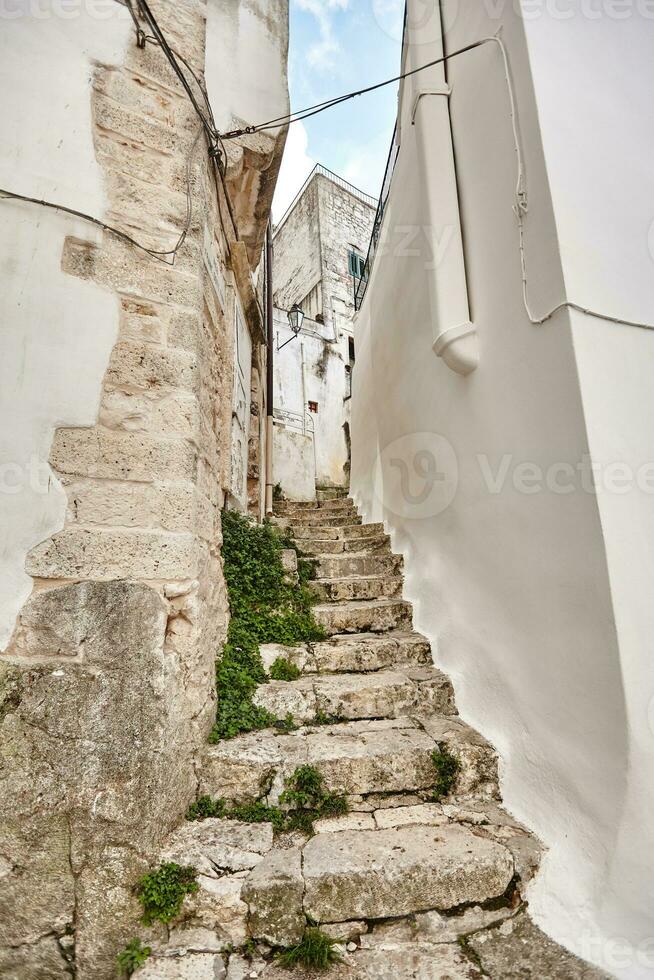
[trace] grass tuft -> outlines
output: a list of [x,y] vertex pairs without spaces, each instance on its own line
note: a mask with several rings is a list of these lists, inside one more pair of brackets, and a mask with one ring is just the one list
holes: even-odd
[[301,673],[300,669],[286,658],[282,657],[278,657],[272,665],[269,672],[270,679],[277,681],[294,681],[301,677]]
[[321,970],[326,970],[332,965],[342,962],[342,958],[335,948],[337,940],[333,939],[315,927],[308,927],[301,943],[280,954],[278,961],[281,966],[290,969],[298,965],[302,966],[308,969]]
[[433,796],[434,801],[437,802],[448,795],[453,789],[461,769],[460,762],[450,753],[446,750],[437,750],[432,753],[432,759],[436,772],[436,779]]

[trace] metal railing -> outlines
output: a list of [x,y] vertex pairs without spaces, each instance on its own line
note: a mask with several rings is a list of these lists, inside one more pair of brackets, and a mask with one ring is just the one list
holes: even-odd
[[293,412],[283,409],[275,408],[273,412],[273,422],[302,433],[314,437],[315,433],[315,425],[313,416],[310,412],[301,413]]
[[315,175],[319,174],[325,177],[335,184],[339,186],[371,207],[375,207],[377,202],[374,196],[369,195],[330,170],[321,164],[316,164],[297,193],[279,221],[274,225],[274,234],[276,234],[282,226]]
[[399,153],[399,146],[396,142],[397,124],[394,129],[382,187],[375,217],[368,251],[362,277],[355,286],[354,295],[355,310],[359,310],[363,302],[367,288],[374,260],[379,245],[382,224],[390,191],[392,178]]

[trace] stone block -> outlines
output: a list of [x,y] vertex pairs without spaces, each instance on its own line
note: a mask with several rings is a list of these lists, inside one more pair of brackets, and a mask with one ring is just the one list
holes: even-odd
[[118,387],[123,386],[148,389],[181,388],[194,391],[197,385],[197,363],[194,355],[186,351],[137,343],[130,341],[120,341],[113,349],[104,384]]
[[180,439],[166,439],[139,433],[117,432],[96,429],[78,428],[61,428],[56,431],[52,447],[50,461],[54,469],[61,473],[76,476],[145,482],[194,480],[197,455],[195,448],[187,441]]
[[70,528],[57,534],[31,551],[26,561],[26,571],[35,577],[58,579],[84,579],[107,580],[129,578],[154,580],[195,578],[197,574],[196,538],[190,534],[174,534],[156,531],[123,531],[104,529],[82,529]]
[[303,869],[306,885],[304,908],[308,916],[319,922],[334,922],[365,918],[370,919],[401,916],[432,909],[450,909],[462,904],[484,902],[502,895],[511,881],[514,870],[513,859],[505,847],[482,839],[457,826],[443,827],[414,827],[384,831],[322,834],[309,841],[304,850]]
[[224,980],[226,973],[226,968],[222,958],[219,954],[203,952],[197,952],[179,956],[153,956],[133,975],[140,980]]
[[302,907],[304,884],[301,867],[301,851],[297,849],[273,851],[253,870],[244,883],[241,896],[248,905],[250,912],[249,925],[250,933],[255,939],[264,941],[274,946],[289,946],[301,941],[306,924]]
[[214,878],[228,872],[238,872],[254,868],[271,849],[273,844],[273,833],[271,824],[247,824],[229,820],[207,819],[200,821],[183,823],[171,836],[164,849],[164,860],[195,867],[200,874]]

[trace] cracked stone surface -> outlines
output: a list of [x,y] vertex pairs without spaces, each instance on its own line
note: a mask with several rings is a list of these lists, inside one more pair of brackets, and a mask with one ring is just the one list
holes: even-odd
[[505,847],[475,836],[463,828],[453,825],[446,827],[414,827],[387,831],[359,832],[320,835],[309,841],[304,850],[303,869],[306,885],[304,907],[307,914],[317,922],[335,922],[361,918],[374,919],[410,914],[416,911],[451,908],[466,903],[483,902],[503,894],[511,881],[514,871],[513,859]]
[[545,977],[549,980],[609,980],[607,975],[577,958],[547,937],[526,914],[522,914],[497,929],[481,933],[470,938],[469,944],[480,958],[484,968],[494,980],[541,980]]
[[250,912],[249,925],[252,936],[276,946],[288,946],[300,941],[304,932],[306,921],[302,909],[302,903],[305,885],[302,870],[302,855],[299,849],[274,851],[248,877],[243,886],[242,897],[249,906]]

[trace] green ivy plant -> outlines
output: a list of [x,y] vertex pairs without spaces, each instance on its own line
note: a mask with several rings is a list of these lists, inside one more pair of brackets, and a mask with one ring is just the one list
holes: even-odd
[[198,890],[196,869],[189,866],[181,866],[175,863],[164,863],[158,869],[143,876],[137,886],[136,893],[143,907],[142,921],[147,926],[156,921],[168,923],[179,914],[185,896]]
[[309,970],[326,970],[332,965],[343,961],[335,947],[338,941],[325,934],[318,927],[308,927],[301,942],[301,943],[280,954],[278,960],[281,966],[291,969],[299,964]]
[[453,789],[461,769],[460,762],[450,753],[446,750],[439,750],[432,752],[432,761],[436,770],[436,779],[433,796],[434,801],[437,802],[448,795]]
[[151,947],[147,946],[142,946],[140,939],[136,938],[128,943],[125,948],[117,957],[117,962],[122,973],[130,978],[136,970],[145,963],[151,954]]
[[227,639],[216,673],[218,701],[217,718],[210,740],[214,742],[273,725],[276,719],[266,710],[254,704],[253,697],[256,687],[267,680],[259,652],[259,645],[269,643],[290,645],[324,639],[325,633],[314,620],[311,609],[315,599],[305,584],[296,585],[285,580],[280,552],[287,544],[270,523],[260,525],[232,510],[223,514],[223,559],[231,616]]

